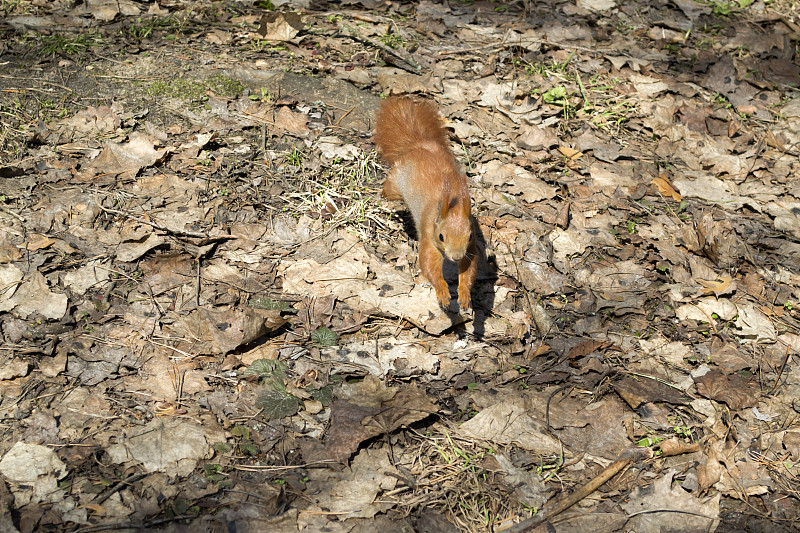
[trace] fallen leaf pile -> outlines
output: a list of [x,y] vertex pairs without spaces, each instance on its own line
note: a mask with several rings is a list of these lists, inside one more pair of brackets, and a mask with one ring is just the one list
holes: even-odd
[[[0,530],[13,532],[190,527],[199,531],[517,531],[538,510],[559,530],[796,531],[800,515],[800,371],[800,64],[798,7],[788,2],[625,2],[594,0],[531,2],[283,2],[89,1],[80,3],[21,0],[0,5],[0,447]],[[472,312],[444,312],[418,270],[416,230],[405,208],[379,197],[385,170],[371,144],[374,113],[383,96],[405,93],[436,101],[470,185],[481,256]],[[635,446],[650,448],[649,460],[634,462],[565,514],[551,517],[548,511]]]

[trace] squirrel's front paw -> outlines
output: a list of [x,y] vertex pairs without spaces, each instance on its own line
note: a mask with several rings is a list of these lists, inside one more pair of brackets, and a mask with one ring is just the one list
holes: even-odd
[[466,311],[470,308],[471,300],[470,290],[468,289],[465,290],[463,287],[459,286],[458,293],[459,293],[458,300],[461,311]]
[[438,302],[442,309],[447,310],[450,305],[450,297],[449,290],[446,284],[442,286],[435,286],[435,289]]

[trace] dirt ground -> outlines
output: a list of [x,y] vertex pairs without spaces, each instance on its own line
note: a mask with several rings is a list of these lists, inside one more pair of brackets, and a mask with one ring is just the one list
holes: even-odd
[[[0,0],[0,531],[420,532],[483,531],[777,532],[800,531],[800,4],[795,0],[645,0],[383,2],[364,0],[330,3],[258,1]],[[380,198],[385,169],[370,140],[375,110],[383,98],[403,92],[435,101],[445,121],[457,159],[467,173],[482,258],[470,312],[442,310],[418,269],[416,231],[404,206]]]

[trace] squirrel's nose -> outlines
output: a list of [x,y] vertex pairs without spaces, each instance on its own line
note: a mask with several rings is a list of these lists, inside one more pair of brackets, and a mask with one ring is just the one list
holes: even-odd
[[464,251],[457,251],[453,252],[449,252],[446,254],[451,261],[456,262],[460,261],[463,257],[464,257],[465,253]]

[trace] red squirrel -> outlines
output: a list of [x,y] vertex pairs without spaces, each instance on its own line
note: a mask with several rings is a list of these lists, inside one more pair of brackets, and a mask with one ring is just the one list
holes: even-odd
[[383,102],[376,115],[374,141],[382,158],[392,167],[383,185],[382,194],[388,200],[404,200],[414,220],[419,240],[420,270],[433,286],[441,306],[447,310],[450,302],[450,293],[442,272],[443,255],[458,264],[458,301],[462,310],[467,310],[471,301],[470,292],[477,275],[478,254],[466,175],[459,169],[448,142],[447,134],[433,105],[424,101],[415,101],[406,97],[392,97]]

